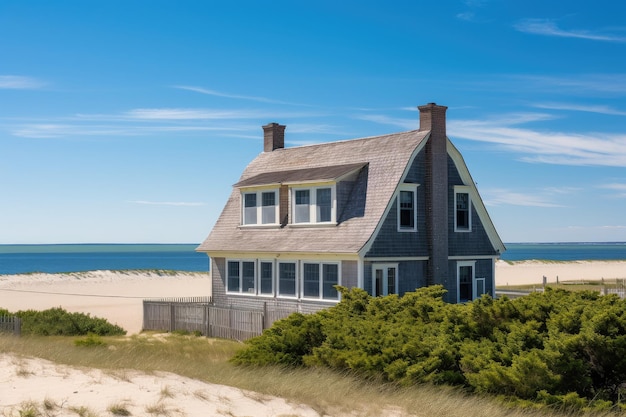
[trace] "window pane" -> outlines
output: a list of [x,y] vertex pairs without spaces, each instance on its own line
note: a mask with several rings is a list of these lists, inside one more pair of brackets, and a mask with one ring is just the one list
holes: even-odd
[[332,264],[323,264],[323,299],[338,299],[338,292],[334,286],[338,284],[338,265]]
[[276,203],[275,205],[276,196],[275,192],[263,192],[262,195],[262,224],[272,224],[276,223]]
[[234,292],[239,292],[239,287],[240,289],[239,282],[240,282],[239,277],[239,267],[240,265],[238,261],[228,261],[228,269],[227,276],[228,276],[227,283],[227,287],[228,285],[227,291]]
[[244,195],[244,224],[256,224],[257,222],[256,194],[257,193],[250,193]]
[[242,262],[242,292],[246,293],[250,293],[254,294],[255,290],[255,284],[254,286],[255,278],[255,262]]
[[279,291],[280,295],[284,295],[295,296],[296,294],[295,290],[296,278],[296,267],[295,263],[279,263]]
[[310,211],[309,207],[310,195],[310,190],[295,190],[295,196],[296,204],[294,210],[294,223],[306,223],[310,222]]
[[260,267],[261,271],[260,272],[260,294],[273,294],[273,288],[272,284],[273,278],[273,264],[270,262],[261,262]]
[[464,229],[469,229],[469,195],[466,193],[456,193],[456,222],[457,228]]
[[383,274],[383,270],[381,269],[376,269],[375,272],[375,291],[376,289],[375,295],[377,296],[384,295],[383,292],[383,281],[384,279]]
[[396,268],[388,268],[387,271],[387,283],[388,287],[387,290],[387,294],[395,294],[396,292]]
[[332,210],[331,189],[329,188],[316,189],[317,220],[317,222],[330,222],[332,217]]
[[309,264],[305,263],[303,266],[303,293],[304,297],[319,297],[320,287],[319,264]]
[[461,301],[465,301],[472,300],[472,266],[460,266],[459,269],[459,297]]
[[400,228],[409,228],[413,229],[415,226],[414,222],[415,218],[414,197],[414,191],[400,191],[400,202],[399,200],[400,208]]

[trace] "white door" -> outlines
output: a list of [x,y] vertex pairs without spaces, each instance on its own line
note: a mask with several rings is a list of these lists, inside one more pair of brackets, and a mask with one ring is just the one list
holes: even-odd
[[375,264],[373,267],[373,295],[378,296],[398,293],[398,264]]

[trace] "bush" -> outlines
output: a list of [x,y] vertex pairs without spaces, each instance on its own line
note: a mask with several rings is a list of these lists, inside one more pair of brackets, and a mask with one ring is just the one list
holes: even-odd
[[308,366],[323,366],[339,370],[348,370],[369,378],[374,377],[406,385],[426,382],[460,385],[473,391],[494,394],[521,404],[529,401],[568,410],[603,410],[619,403],[623,383],[626,379],[626,302],[614,296],[604,296],[591,292],[570,292],[562,290],[549,290],[512,300],[505,298],[495,300],[488,296],[465,304],[448,304],[442,301],[445,291],[440,285],[419,289],[402,297],[394,295],[372,298],[364,290],[340,288],[343,300],[332,308],[312,315],[295,314],[278,322],[259,337],[249,340],[245,349],[238,352],[233,361],[238,364]]
[[109,322],[103,318],[92,317],[88,314],[80,313],[70,313],[61,308],[53,308],[48,310],[38,311],[33,310],[19,311],[13,314],[22,320],[21,329],[22,335],[41,335],[45,336],[52,335],[75,336],[82,336],[90,334],[101,336],[126,335],[126,331],[122,328]]

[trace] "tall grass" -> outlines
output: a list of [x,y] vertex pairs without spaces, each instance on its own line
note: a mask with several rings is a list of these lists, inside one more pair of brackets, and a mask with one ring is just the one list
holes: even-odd
[[[207,382],[232,386],[268,395],[278,396],[297,403],[306,404],[314,408],[322,415],[349,414],[363,416],[390,415],[391,410],[398,416],[460,417],[507,416],[511,417],[546,416],[562,417],[570,414],[556,411],[511,409],[491,398],[468,395],[457,389],[426,385],[402,388],[376,381],[366,381],[351,375],[344,375],[324,369],[288,369],[273,367],[237,367],[227,361],[243,345],[231,341],[172,335],[167,337],[146,334],[129,337],[104,337],[102,345],[88,346],[76,345],[71,337],[17,337],[0,336],[0,353],[10,352],[20,355],[36,357],[67,365],[105,369],[116,375],[123,375],[125,370],[132,369],[148,372],[165,371]],[[607,416],[615,414],[606,413],[593,416]]]

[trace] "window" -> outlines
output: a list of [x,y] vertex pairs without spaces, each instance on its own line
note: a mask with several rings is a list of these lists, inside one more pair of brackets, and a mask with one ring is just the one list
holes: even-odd
[[336,222],[336,205],[335,186],[330,187],[315,187],[303,189],[304,188],[293,189],[292,197],[293,205],[293,224],[300,224],[323,223],[332,223]]
[[255,261],[238,261],[234,260],[232,261],[228,261],[227,272],[227,292],[236,293],[248,293],[255,294]]
[[338,292],[334,286],[339,284],[339,265],[335,263],[323,263],[303,262],[302,267],[302,298],[308,298],[337,300],[339,296]]
[[397,201],[398,211],[397,215],[398,217],[398,231],[417,231],[417,226],[416,222],[417,220],[417,194],[415,186],[409,186],[403,185],[399,192]]
[[487,284],[487,279],[484,277],[476,277],[476,261],[461,261],[457,263],[457,279],[458,289],[457,302],[464,302],[474,300],[480,297],[484,294],[488,293]]
[[455,231],[471,231],[471,200],[468,192],[455,191]]
[[295,262],[283,262],[279,263],[278,292],[279,296],[289,296],[296,297],[296,266]]
[[383,296],[391,294],[398,294],[398,289],[397,285],[398,283],[397,276],[398,266],[397,264],[377,264],[373,266],[373,296]]
[[278,215],[277,192],[276,190],[265,191],[243,192],[243,208],[242,223],[245,225],[256,225],[260,224],[265,225],[273,225],[277,224]]

